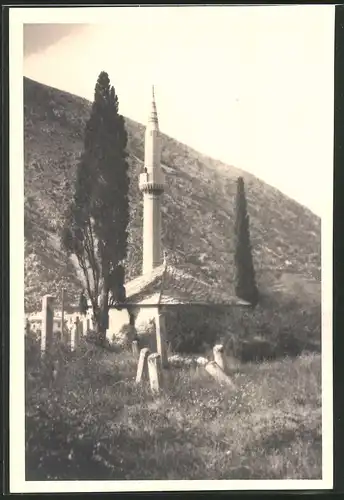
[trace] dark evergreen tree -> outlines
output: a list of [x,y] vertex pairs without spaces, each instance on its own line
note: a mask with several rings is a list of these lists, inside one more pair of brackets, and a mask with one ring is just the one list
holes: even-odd
[[124,269],[121,273],[123,263],[127,254],[127,246],[129,214],[129,200],[128,196],[129,186],[128,168],[126,148],[127,144],[127,135],[123,117],[118,112],[118,98],[106,72],[101,72],[96,83],[93,103],[90,117],[86,125],[84,141],[84,150],[77,171],[73,198],[66,215],[62,236],[62,242],[65,249],[76,256],[84,279],[85,290],[91,303],[99,341],[104,343],[108,324],[108,309],[113,296],[124,295],[117,292],[122,289],[124,282]]
[[245,193],[244,179],[240,176],[237,181],[236,209],[235,232],[235,255],[236,277],[236,293],[238,297],[249,302],[254,306],[257,304],[259,295],[255,277],[255,272],[253,262],[250,239],[249,224],[249,217],[247,211],[247,205]]

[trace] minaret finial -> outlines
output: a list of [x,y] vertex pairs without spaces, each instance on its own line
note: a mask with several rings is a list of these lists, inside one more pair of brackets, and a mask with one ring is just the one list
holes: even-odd
[[156,106],[155,97],[155,87],[156,86],[152,85],[152,96],[151,109],[149,117],[149,122],[154,123],[157,129],[158,129],[158,119]]

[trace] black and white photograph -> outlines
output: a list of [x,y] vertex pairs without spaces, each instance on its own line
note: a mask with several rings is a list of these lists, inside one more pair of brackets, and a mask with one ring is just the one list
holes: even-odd
[[332,487],[332,243],[334,6],[140,6],[123,7],[10,8],[10,174],[11,294],[10,423],[10,492],[160,491],[266,489],[324,489]]

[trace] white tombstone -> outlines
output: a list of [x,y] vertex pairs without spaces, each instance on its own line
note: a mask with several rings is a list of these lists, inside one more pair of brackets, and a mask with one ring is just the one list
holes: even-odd
[[156,337],[157,351],[160,356],[162,368],[167,368],[168,366],[167,348],[166,341],[166,333],[165,318],[162,312],[160,310],[155,318],[156,328]]
[[213,350],[214,360],[222,370],[226,373],[227,371],[226,356],[225,358],[224,348],[222,344],[219,344],[214,346]]
[[159,392],[161,386],[162,376],[161,369],[162,371],[161,360],[161,356],[157,353],[153,353],[148,356],[148,371],[150,383],[151,388],[152,392]]
[[148,373],[147,360],[150,353],[149,349],[148,348],[145,348],[141,349],[138,363],[136,379],[136,383],[141,383],[146,376],[148,379]]
[[80,321],[78,315],[75,320],[71,329],[70,347],[71,351],[74,351],[79,344],[80,338]]
[[53,303],[54,301],[54,297],[48,294],[42,297],[42,315],[41,338],[41,354],[43,354],[50,350],[52,345],[53,339],[53,329],[54,307]]

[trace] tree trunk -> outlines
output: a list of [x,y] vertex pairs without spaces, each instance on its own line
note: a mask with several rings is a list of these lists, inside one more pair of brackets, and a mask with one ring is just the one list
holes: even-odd
[[104,346],[106,342],[106,332],[108,328],[108,314],[109,310],[108,303],[108,291],[103,291],[100,297],[100,302],[96,317],[96,326],[97,340],[100,345]]
[[134,313],[128,311],[129,317],[129,323],[131,326],[135,326],[135,317]]

